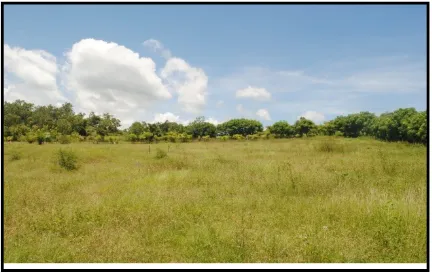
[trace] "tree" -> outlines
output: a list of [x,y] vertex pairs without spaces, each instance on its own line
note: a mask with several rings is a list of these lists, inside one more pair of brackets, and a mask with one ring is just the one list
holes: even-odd
[[107,113],[105,113],[99,122],[96,127],[96,131],[99,135],[103,137],[108,135],[108,134],[117,132],[118,131],[118,127],[120,127],[120,120],[119,120],[115,118],[111,115]]
[[128,132],[136,135],[140,135],[144,133],[145,129],[144,125],[142,123],[138,122],[135,122],[129,127]]
[[299,134],[300,136],[307,135],[314,129],[316,129],[316,126],[313,121],[307,119],[303,117],[299,117],[301,118],[295,122],[294,126],[296,134]]
[[57,121],[57,128],[58,132],[64,135],[69,135],[71,134],[73,130],[72,129],[72,124],[67,120],[63,118]]
[[376,116],[372,113],[366,112],[362,112],[354,114],[350,114],[346,116],[339,116],[335,118],[332,122],[334,126],[335,131],[341,131],[345,137],[353,137],[353,138],[357,137],[371,134],[371,126],[375,120]]
[[276,135],[277,138],[286,138],[292,136],[294,133],[294,128],[291,126],[290,126],[288,122],[284,121],[278,121],[268,128],[270,132],[271,133],[275,135]]
[[249,135],[255,134],[263,131],[263,127],[261,122],[254,120],[247,119],[243,118],[239,119],[232,119],[228,121],[217,126],[217,134],[221,136],[223,135],[227,135],[232,136],[236,134],[239,134],[244,136]]
[[216,135],[216,127],[213,123],[205,122],[205,118],[203,117],[198,117],[186,127],[189,134],[191,134],[193,138],[196,138],[206,136],[215,137]]

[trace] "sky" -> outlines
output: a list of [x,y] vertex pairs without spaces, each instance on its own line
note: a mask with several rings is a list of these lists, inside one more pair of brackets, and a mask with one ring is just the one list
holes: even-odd
[[418,110],[426,110],[427,79],[426,74],[426,5],[156,5],[4,5],[4,101],[20,99],[40,105],[72,103],[76,112],[101,114],[107,112],[120,119],[124,129],[135,121],[155,122],[168,120],[186,124],[199,116],[205,116],[207,121],[217,124],[233,118],[249,118],[259,120],[265,127],[281,119],[293,124],[301,115],[320,124],[337,116],[364,111],[378,114],[412,106]]

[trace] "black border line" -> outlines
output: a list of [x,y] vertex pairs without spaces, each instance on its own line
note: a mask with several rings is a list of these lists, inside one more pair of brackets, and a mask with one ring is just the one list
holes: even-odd
[[427,233],[426,258],[426,262],[427,272],[430,268],[430,248],[429,250],[430,242],[430,224],[429,220],[430,212],[430,192],[429,190],[430,184],[429,180],[430,176],[429,166],[430,161],[429,158],[430,152],[429,154],[430,144],[430,129],[429,125],[430,117],[429,119],[430,109],[429,93],[430,89],[430,72],[429,68],[430,62],[430,57],[429,53],[430,47],[429,37],[430,27],[429,29],[430,21],[430,12],[429,14],[430,3],[426,3],[426,32],[427,30],[426,37],[426,72],[427,70],[426,78],[426,82],[427,104],[426,108],[427,112],[427,140],[428,138],[427,147],[427,168],[426,166],[427,172],[427,180],[426,184],[427,186],[426,195],[427,193],[426,200],[427,205],[426,209],[427,213],[426,217],[427,221],[427,228],[426,235]]
[[[429,120],[430,107],[429,94],[430,86],[429,82],[430,78],[430,71],[429,67],[430,61],[429,56],[430,42],[429,44],[430,19],[429,8],[430,4],[429,1],[383,2],[341,2],[331,1],[309,2],[276,2],[272,1],[262,2],[202,2],[198,1],[188,2],[173,2],[171,1],[157,2],[150,1],[146,2],[132,2],[128,1],[120,2],[96,2],[86,1],[80,2],[58,1],[52,2],[22,1],[1,2],[1,14],[2,18],[1,35],[1,55],[2,69],[4,66],[4,9],[5,5],[391,5],[426,5],[426,88],[427,104],[426,108],[427,116],[427,168],[427,180],[426,201],[427,205],[426,209],[427,213],[426,217],[427,223],[426,266],[427,271],[429,271],[430,265],[430,232],[429,234],[430,226],[429,218],[430,210],[430,202],[429,179],[430,175],[429,168],[429,154],[430,141]],[[1,219],[2,228],[1,245],[1,270],[4,270],[4,165],[2,162],[1,169],[1,210],[2,214]],[[1,95],[1,102],[2,124],[4,119],[4,93],[2,90]],[[4,89],[4,68],[2,72],[1,88]],[[2,150],[1,152],[4,161],[4,142],[2,139],[1,144]]]
[[326,1],[304,2],[299,1],[295,2],[277,2],[273,1],[249,2],[246,1],[242,2],[234,1],[228,2],[213,2],[189,1],[180,2],[166,1],[160,2],[148,1],[144,2],[122,1],[104,2],[102,1],[98,2],[84,1],[80,2],[62,1],[45,2],[33,1],[9,1],[7,2],[1,2],[2,6],[5,5],[230,5],[234,4],[235,5],[424,5],[426,4],[429,8],[429,1],[415,1],[393,2],[389,1],[387,2],[383,1],[379,2],[350,2]]

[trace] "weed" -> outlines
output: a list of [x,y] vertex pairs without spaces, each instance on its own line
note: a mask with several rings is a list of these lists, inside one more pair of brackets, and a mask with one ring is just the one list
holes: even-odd
[[21,155],[20,152],[19,152],[16,150],[12,150],[10,157],[10,161],[14,161],[19,160],[21,159]]
[[78,160],[77,156],[73,151],[69,150],[67,150],[59,149],[56,154],[56,161],[59,166],[69,171],[78,169]]
[[155,158],[157,159],[161,159],[167,157],[167,152],[164,151],[159,148],[158,149],[157,147],[156,152]]

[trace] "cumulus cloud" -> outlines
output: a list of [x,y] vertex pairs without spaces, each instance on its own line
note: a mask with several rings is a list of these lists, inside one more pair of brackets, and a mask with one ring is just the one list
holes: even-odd
[[173,122],[179,122],[180,118],[180,116],[174,115],[174,114],[170,112],[165,112],[167,113],[161,113],[155,114],[155,116],[153,122],[153,123],[160,122],[162,123],[166,121]]
[[306,112],[300,115],[297,119],[300,119],[300,117],[303,117],[314,122],[314,123],[318,124],[322,123],[325,119],[325,118],[324,114],[314,111],[306,111]]
[[207,119],[204,121],[211,123],[215,125],[215,126],[221,123],[222,122],[220,122],[217,120],[211,117]]
[[144,46],[151,49],[166,59],[167,61],[163,69],[161,70],[160,75],[164,82],[170,90],[178,95],[178,102],[181,106],[183,111],[190,113],[198,114],[203,108],[206,102],[208,79],[206,74],[203,69],[191,66],[188,62],[178,57],[173,57],[170,50],[164,47],[164,46],[160,41],[153,39],[148,39],[143,44]]
[[134,116],[147,107],[159,101],[170,99],[172,96],[162,82],[162,80],[156,73],[156,69],[155,64],[152,59],[143,57],[129,49],[113,42],[107,42],[102,40],[88,39],[83,39],[73,45],[71,50],[66,53],[66,63],[64,67],[66,87],[75,95],[75,102],[77,106],[85,112],[94,111],[98,113],[109,112],[124,119],[133,112]]
[[[192,120],[186,120],[182,119],[179,115],[176,115],[170,112],[167,112],[163,113],[158,113],[154,115],[154,119],[150,122],[153,123],[161,122],[162,123],[166,121],[179,123],[184,125],[188,125],[191,121]],[[222,122],[220,122],[214,118],[211,117],[204,120],[206,121],[204,122],[208,122],[213,124],[216,125],[220,124]]]
[[256,115],[260,117],[261,119],[266,120],[271,120],[270,114],[269,113],[267,109],[259,109],[256,113]]
[[5,100],[11,100],[22,99],[39,105],[56,104],[60,102],[66,102],[67,100],[58,88],[56,79],[58,72],[57,62],[55,57],[47,52],[42,50],[29,50],[18,47],[10,47],[7,43],[4,46],[4,65],[6,81],[4,90]]
[[187,62],[179,58],[170,58],[161,72],[161,76],[167,83],[170,89],[174,90],[178,95],[178,102],[181,106],[183,111],[190,113],[198,114],[202,109],[206,103],[207,88],[208,80],[207,76],[202,69],[190,66]]
[[237,90],[236,95],[237,98],[250,98],[250,99],[263,101],[264,100],[270,100],[271,98],[271,94],[264,88],[258,88],[249,86],[246,88]]
[[166,59],[168,59],[172,57],[170,50],[166,49],[160,41],[154,39],[151,39],[144,41],[143,44],[145,47],[152,49],[155,52],[159,54]]

